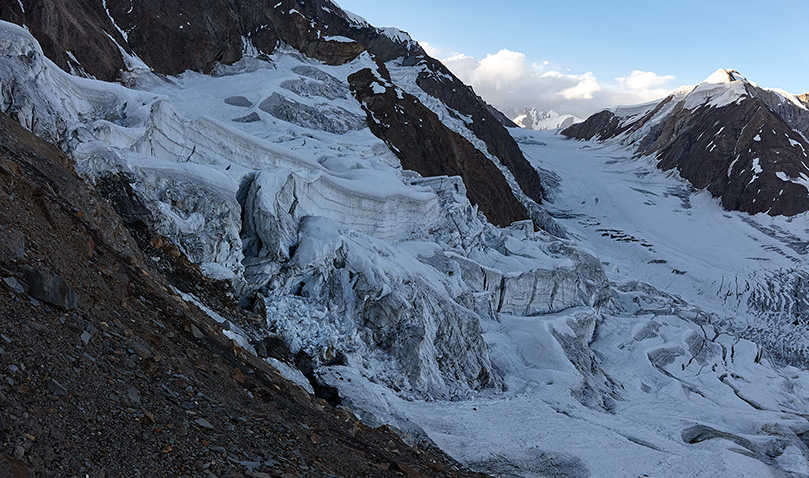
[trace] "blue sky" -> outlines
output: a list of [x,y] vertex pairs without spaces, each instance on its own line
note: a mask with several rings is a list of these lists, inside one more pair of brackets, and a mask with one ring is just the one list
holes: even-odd
[[[395,26],[410,33],[417,41],[429,43],[431,54],[445,61],[464,81],[472,84],[482,96],[500,108],[513,107],[523,100],[525,104],[581,115],[618,103],[647,101],[678,86],[698,83],[719,68],[734,68],[763,87],[781,88],[794,93],[809,92],[809,43],[805,24],[807,0],[730,1],[722,0],[684,0],[675,2],[571,0],[567,1],[509,0],[497,2],[474,0],[409,0],[405,2],[385,2],[366,0],[336,0],[342,7],[360,15],[376,26]],[[531,93],[531,83],[538,83],[542,93]],[[505,78],[497,78],[497,70],[504,72]]]

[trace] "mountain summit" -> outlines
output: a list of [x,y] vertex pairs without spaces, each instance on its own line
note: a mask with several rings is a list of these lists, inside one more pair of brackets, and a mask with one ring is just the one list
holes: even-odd
[[716,84],[729,83],[735,81],[741,81],[745,83],[750,83],[747,79],[736,70],[732,69],[718,69],[701,83],[712,83]]
[[582,123],[567,128],[562,134],[572,138],[618,141],[634,148],[637,154],[654,157],[662,170],[675,169],[697,189],[706,189],[719,198],[726,209],[790,216],[809,210],[809,111],[800,97],[778,90],[760,88],[735,70],[719,69],[697,86],[680,88],[662,101],[631,107],[622,107],[597,113]]

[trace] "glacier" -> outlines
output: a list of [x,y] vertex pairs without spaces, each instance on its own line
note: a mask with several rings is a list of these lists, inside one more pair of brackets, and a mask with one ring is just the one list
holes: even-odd
[[[150,227],[176,244],[194,262],[216,278],[229,278],[243,297],[259,291],[271,307],[293,296],[303,298],[309,326],[289,326],[283,318],[268,317],[266,332],[282,335],[298,351],[326,364],[339,355],[355,361],[376,379],[410,397],[451,398],[479,389],[500,387],[500,378],[491,365],[479,321],[493,320],[498,312],[537,314],[603,301],[608,285],[599,262],[589,253],[546,233],[534,233],[531,223],[504,229],[491,226],[467,200],[463,183],[456,178],[425,178],[401,169],[395,156],[357,119],[365,115],[359,103],[348,94],[347,77],[358,70],[378,67],[367,53],[343,66],[327,66],[289,49],[281,49],[266,61],[248,57],[209,76],[191,72],[165,80],[142,70],[131,75],[132,89],[71,77],[46,60],[35,41],[22,29],[7,25],[1,34],[18,48],[4,56],[3,107],[41,135],[63,145],[74,157],[77,170],[96,185],[124,181],[148,211]],[[258,121],[242,121],[251,115]]]
[[[358,70],[379,68],[368,53],[343,66],[328,66],[286,47],[263,59],[247,57],[210,75],[191,72],[166,78],[141,70],[132,73],[128,87],[72,76],[56,68],[24,29],[0,23],[0,109],[70,153],[80,174],[97,186],[126,184],[149,227],[175,244],[211,277],[230,281],[239,296],[258,298],[264,320],[251,328],[230,325],[227,335],[249,352],[262,337],[281,336],[293,352],[314,360],[314,379],[338,389],[343,403],[372,425],[392,424],[412,441],[429,440],[466,465],[500,476],[809,476],[809,374],[798,366],[807,344],[804,323],[805,217],[786,218],[725,212],[709,194],[692,192],[683,180],[620,146],[569,141],[551,132],[511,131],[536,168],[551,177],[550,205],[532,205],[534,220],[502,228],[490,225],[468,198],[459,177],[424,177],[402,169],[395,155],[358,120],[366,115],[348,90],[347,77]],[[393,61],[386,65],[396,86],[421,99],[451,128],[477,144],[463,117],[420,90],[414,79],[418,70]],[[301,386],[310,385],[297,369],[267,358]],[[178,291],[224,324],[227,320],[187,291]]]

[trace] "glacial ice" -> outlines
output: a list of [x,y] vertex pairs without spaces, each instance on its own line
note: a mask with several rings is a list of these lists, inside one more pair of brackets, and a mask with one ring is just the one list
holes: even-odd
[[[268,328],[324,364],[339,354],[352,355],[373,378],[411,397],[451,397],[501,383],[491,366],[479,321],[495,319],[497,312],[536,314],[602,302],[609,287],[599,263],[591,254],[543,233],[535,233],[529,223],[502,230],[489,225],[467,199],[459,178],[423,178],[402,170],[364,124],[362,109],[348,94],[347,75],[372,63],[367,54],[347,66],[329,67],[283,51],[272,57],[273,66],[248,58],[240,75],[238,65],[221,69],[216,77],[187,73],[167,84],[143,71],[139,91],[88,82],[89,87],[57,69],[39,54],[31,63],[6,55],[12,73],[6,81],[30,80],[14,89],[18,97],[5,101],[4,111],[19,112],[28,106],[42,118],[66,118],[65,125],[39,124],[45,137],[63,137],[81,173],[96,182],[111,174],[125,173],[140,201],[150,210],[154,229],[179,245],[189,258],[220,278],[229,270],[238,291],[263,290],[272,304],[294,295],[307,299],[318,323],[331,316],[345,342],[335,341],[326,325],[288,328],[280,317],[268,317]],[[6,28],[4,35],[22,37],[33,51],[37,45],[22,31]],[[261,120],[234,124],[232,117],[254,112]],[[429,253],[409,246],[419,242],[431,244]],[[317,304],[327,306],[322,316]]]

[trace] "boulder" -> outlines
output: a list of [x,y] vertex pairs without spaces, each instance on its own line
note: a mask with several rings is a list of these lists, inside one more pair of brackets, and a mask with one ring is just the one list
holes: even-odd
[[28,294],[33,298],[65,310],[73,310],[77,308],[77,296],[74,290],[59,276],[51,272],[39,269],[27,268],[23,268],[22,273],[23,277],[29,288]]

